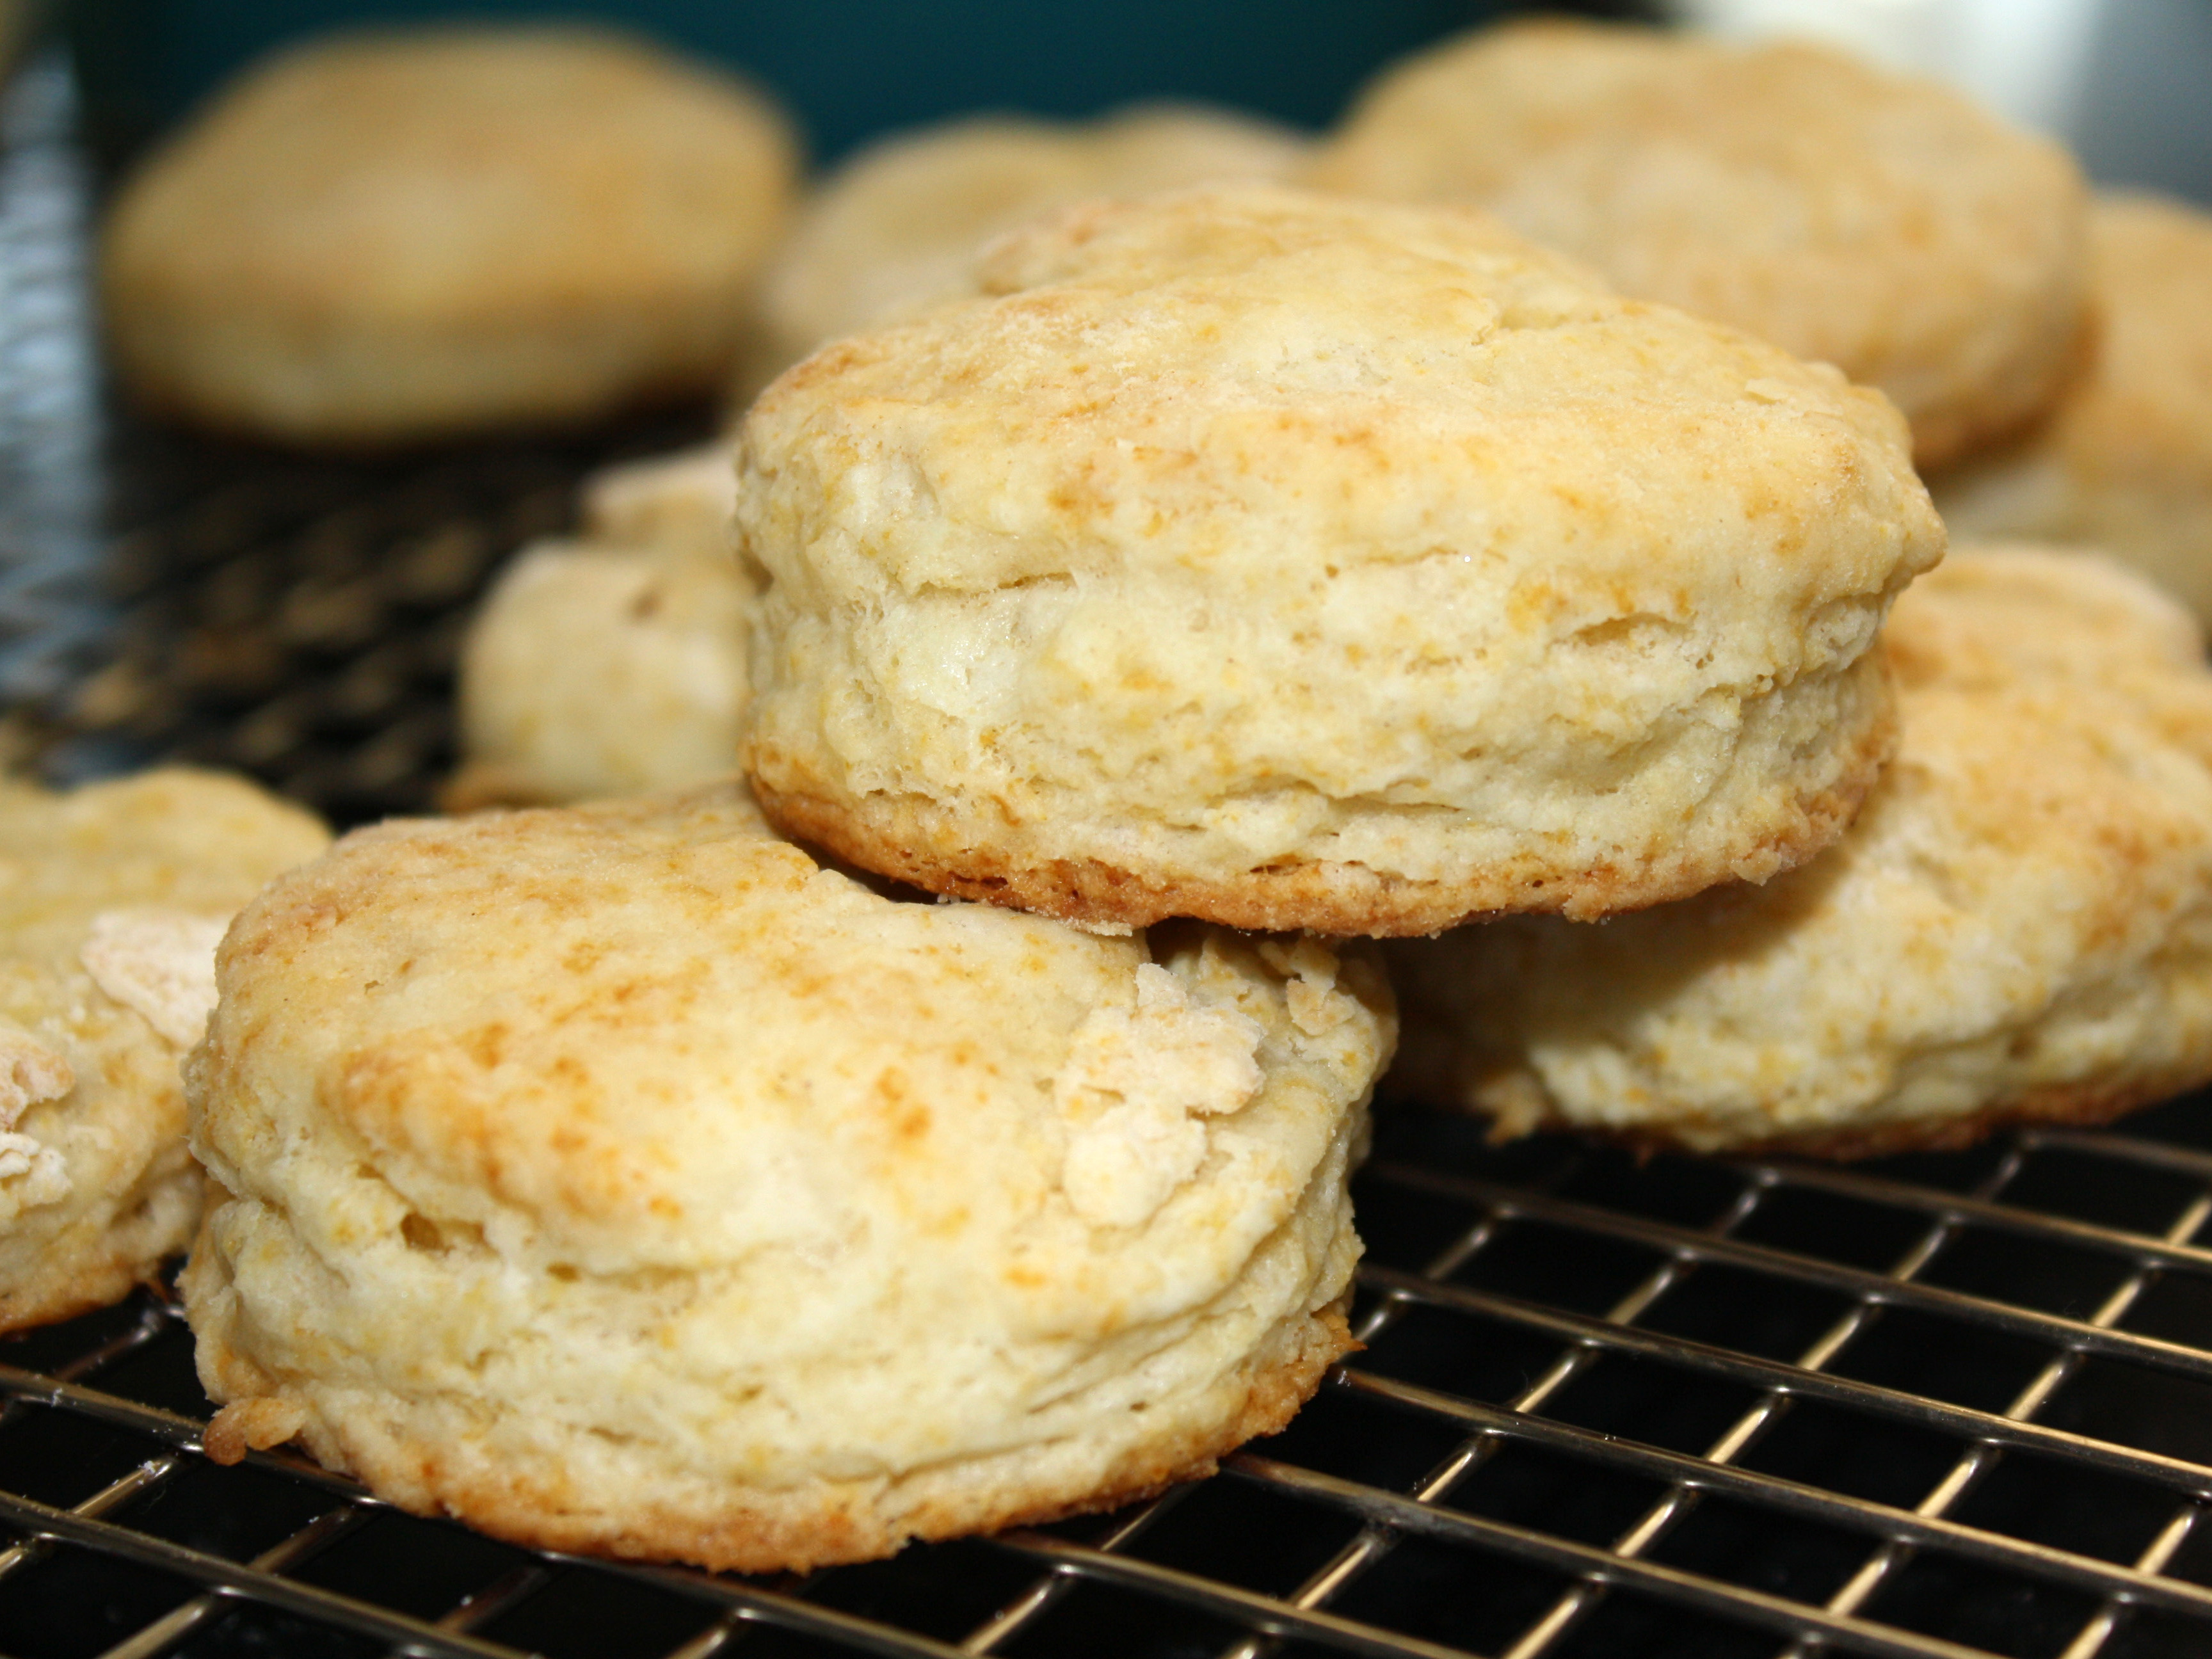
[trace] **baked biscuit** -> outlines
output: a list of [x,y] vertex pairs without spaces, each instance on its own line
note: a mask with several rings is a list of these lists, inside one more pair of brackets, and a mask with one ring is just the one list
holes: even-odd
[[1551,1124],[1705,1152],[1761,1146],[1846,1156],[1963,1144],[2006,1120],[2100,1121],[2212,1078],[2212,678],[2187,615],[2134,575],[2097,558],[2017,549],[1960,551],[1899,600],[1884,636],[1899,684],[1901,750],[1849,835],[1820,859],[1761,888],[1735,887],[1593,927],[1522,918],[1390,947],[1409,1029],[1400,1080],[1414,1092],[1491,1112],[1506,1133]]
[[725,382],[739,348],[757,270],[781,228],[793,185],[797,149],[784,118],[747,86],[619,36],[553,27],[453,28],[344,36],[290,50],[252,71],[159,153],[125,187],[106,228],[102,264],[109,349],[125,386],[147,405],[205,423],[294,443],[398,444],[508,426],[574,424],[645,401],[708,393]]
[[750,586],[729,553],[713,557],[687,548],[553,541],[528,547],[499,577],[465,638],[458,685],[463,764],[446,794],[447,810],[562,802],[679,787],[733,775],[746,691],[744,645]]
[[187,1243],[201,1206],[202,1176],[186,1152],[178,1060],[198,1039],[214,1000],[214,948],[229,917],[271,876],[319,853],[329,838],[310,817],[235,779],[167,769],[55,794],[19,781],[0,781],[0,1331],[64,1318],[118,1299]]
[[1742,328],[1887,392],[1908,417],[1923,466],[1959,457],[2022,425],[2051,404],[2080,357],[2085,321],[2084,198],[2077,168],[2057,146],[2012,129],[1936,83],[1891,75],[1826,48],[1792,43],[1741,47],[1680,33],[1547,19],[1477,32],[1410,59],[1367,89],[1309,176],[1317,186],[1396,199],[1459,201],[1488,208],[1532,238],[1590,261],[1626,293],[1679,306]]
[[751,380],[754,387],[827,340],[855,331],[891,309],[960,292],[978,245],[1044,212],[1092,196],[1127,196],[1208,182],[1285,179],[1305,161],[1310,143],[1287,130],[1249,117],[1195,106],[1145,105],[1087,124],[1006,116],[975,118],[894,136],[850,158],[823,184],[768,268],[761,288],[763,356]]
[[293,1436],[390,1500],[531,1544],[760,1571],[885,1555],[905,1542],[1113,1504],[1195,1474],[1242,1439],[1279,1428],[1348,1343],[1340,1302],[1358,1251],[1344,1186],[1395,1023],[1376,964],[1308,941],[1252,939],[1206,928],[1108,939],[988,907],[897,902],[771,836],[734,783],[681,796],[374,828],[270,890],[241,917],[221,957],[222,1005],[189,1072],[196,1146],[218,1188],[183,1284],[204,1383],[224,1407],[207,1438],[218,1458]]
[[975,295],[822,350],[764,392],[739,432],[738,543],[761,569],[746,763],[770,817],[860,865],[929,888],[1082,921],[1142,924],[1179,914],[1249,928],[1422,933],[1492,910],[1602,915],[1787,868],[1833,839],[1888,751],[1890,702],[1874,637],[1892,597],[1941,554],[1941,529],[1908,463],[1903,424],[1883,398],[1730,330],[1613,294],[1479,214],[1249,187],[1082,206],[999,243],[977,268]]
[[558,803],[701,783],[735,773],[738,722],[746,700],[745,636],[751,589],[730,547],[736,479],[728,441],[718,441],[677,454],[608,467],[584,482],[577,540],[545,542],[524,550],[501,574],[471,623],[459,657],[459,702],[463,765],[444,793],[447,810]]
[[580,489],[579,538],[586,542],[617,547],[677,550],[727,562],[732,552],[732,523],[737,488],[730,441],[720,438],[685,450],[609,465],[586,477]]
[[1939,509],[1961,536],[2021,535],[2087,545],[2117,556],[2158,580],[2207,619],[2212,619],[2212,216],[2180,204],[2143,196],[2100,199],[2092,214],[2092,270],[2101,326],[2091,367],[2068,391],[2051,417],[2014,448],[1931,480]]

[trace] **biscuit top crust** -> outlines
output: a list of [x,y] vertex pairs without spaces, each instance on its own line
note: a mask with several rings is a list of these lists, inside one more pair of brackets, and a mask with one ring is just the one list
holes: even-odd
[[[289,1213],[366,1239],[434,1233],[540,1275],[645,1275],[673,1269],[738,1275],[748,1299],[742,1340],[763,1353],[851,1346],[848,1304],[882,1295],[965,1296],[979,1320],[1030,1335],[1101,1334],[1216,1295],[1290,1213],[1388,1056],[1395,1017],[1373,961],[1210,931],[1110,939],[991,907],[889,898],[769,834],[741,785],[574,808],[390,823],[356,833],[250,907],[221,953],[222,1006],[187,1073],[196,1149],[228,1191],[247,1199],[288,1192]],[[279,1154],[299,1136],[332,1150],[309,1165]]]
[[471,314],[556,318],[609,294],[722,291],[732,267],[756,264],[780,230],[797,167],[797,147],[781,115],[745,84],[622,36],[573,27],[439,28],[335,36],[282,52],[252,70],[129,182],[113,213],[105,255],[110,284],[173,305],[232,306],[241,289],[277,321],[303,326],[326,314],[461,321]]
[[987,250],[974,272],[977,295],[823,349],[766,391],[739,434],[739,537],[780,582],[811,588],[810,565],[854,587],[975,593],[1042,579],[1108,577],[1134,563],[1304,584],[1334,568],[1452,558],[1489,571],[1540,574],[1511,608],[1524,626],[1590,609],[1592,620],[1644,607],[1669,617],[1753,590],[1800,603],[1900,583],[1940,552],[1941,532],[1905,459],[1900,421],[1884,398],[1733,331],[1611,293],[1595,276],[1471,210],[1358,203],[1254,185],[1081,205]]
[[1369,88],[1306,178],[1314,186],[1393,199],[1461,201],[1486,207],[1533,239],[1592,262],[1624,291],[1730,322],[1888,392],[1914,422],[1925,462],[1948,458],[2038,411],[2074,353],[2087,302],[2084,188],[2077,167],[2058,146],[2009,127],[1949,90],[1804,43],[1733,46],[1682,33],[1547,19],[1482,29],[1409,60]]
[[230,916],[276,872],[313,858],[328,844],[329,835],[311,813],[276,799],[242,779],[172,767],[86,786],[60,794],[15,780],[0,780],[0,954],[74,970],[103,915],[158,917],[157,929],[176,916]]

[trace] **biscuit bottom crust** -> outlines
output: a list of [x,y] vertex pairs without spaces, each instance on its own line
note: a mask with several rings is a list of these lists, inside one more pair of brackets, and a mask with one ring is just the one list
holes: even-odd
[[786,834],[826,848],[850,863],[931,891],[1031,912],[1079,925],[1148,926],[1172,917],[1194,918],[1249,931],[1302,931],[1334,936],[1402,937],[1429,934],[1492,915],[1549,912],[1588,921],[1685,898],[1729,880],[1763,882],[1815,856],[1847,830],[1895,746],[1896,722],[1887,715],[1870,723],[1839,757],[1833,781],[1800,795],[1719,846],[1656,846],[1643,857],[1568,869],[1530,856],[1501,866],[1470,868],[1460,880],[1426,879],[1379,872],[1360,864],[1317,859],[1252,869],[1227,882],[1141,872],[1087,858],[1035,858],[970,839],[975,827],[959,811],[917,798],[872,797],[859,804],[776,787],[755,772],[752,789],[766,817]]
[[633,1559],[683,1560],[721,1571],[797,1571],[890,1556],[910,1540],[939,1539],[1113,1509],[1215,1472],[1216,1460],[1249,1440],[1279,1431],[1316,1389],[1329,1364],[1353,1349],[1342,1298],[1279,1325],[1221,1387],[1241,1389],[1241,1403],[1224,1420],[1192,1424],[1121,1450],[1097,1480],[1036,1479],[1027,1466],[1055,1449],[1030,1447],[884,1479],[820,1481],[783,1491],[750,1489],[695,1478],[639,1480],[628,1492],[608,1492],[605,1504],[580,1506],[561,1468],[539,1471],[494,1462],[467,1441],[438,1431],[471,1416],[470,1406],[356,1392],[329,1397],[288,1392],[214,1330],[199,1331],[201,1368],[232,1401],[209,1427],[205,1448],[215,1462],[237,1462],[249,1444],[265,1443],[259,1423],[293,1427],[319,1462],[362,1479],[380,1498],[419,1515],[455,1517],[485,1533],[527,1547]]

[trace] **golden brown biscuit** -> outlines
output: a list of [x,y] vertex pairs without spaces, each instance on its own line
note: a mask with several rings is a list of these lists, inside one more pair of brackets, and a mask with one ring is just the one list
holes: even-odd
[[890,310],[960,291],[975,249],[987,240],[1048,210],[1092,196],[1126,196],[1210,182],[1285,179],[1306,161],[1308,142],[1284,129],[1243,116],[1195,106],[1152,104],[1084,124],[1005,116],[975,118],[896,135],[853,156],[824,182],[763,276],[761,302],[763,354],[748,391],[823,343],[860,329]]
[[2020,427],[2051,404],[2079,359],[2085,323],[2084,200],[2077,168],[2056,146],[2015,131],[1935,83],[1893,76],[1827,49],[1796,43],[1742,47],[1679,33],[1546,19],[1480,31],[1415,57],[1365,92],[1308,178],[1316,186],[1395,199],[1458,201],[1489,208],[1530,237],[1590,261],[1623,290],[1729,322],[1886,392],[1907,416],[1923,467],[1965,454]]
[[592,807],[390,824],[354,835],[248,909],[220,958],[221,1006],[190,1072],[196,1147],[219,1187],[183,1284],[204,1382],[225,1407],[207,1438],[218,1457],[293,1435],[392,1501],[532,1544],[759,1571],[887,1555],[907,1541],[1109,1505],[1200,1472],[1238,1441],[1279,1427],[1348,1343],[1340,1304],[1358,1252],[1344,1185],[1395,1022],[1371,957],[1201,928],[1110,939],[987,907],[896,902],[774,837],[734,786]]
[[202,1176],[186,1152],[178,1060],[198,1038],[214,1000],[214,948],[229,917],[271,876],[319,853],[329,838],[310,817],[233,778],[167,769],[57,795],[18,781],[0,781],[0,1331],[63,1318],[116,1300],[187,1243],[201,1206]]
[[2090,368],[2069,388],[2052,416],[2014,448],[1938,477],[1930,483],[1947,522],[1961,536],[2018,535],[2079,544],[2117,556],[2155,579],[2206,619],[2212,619],[2212,216],[2174,201],[2127,196],[2102,198],[2093,210],[2091,241],[2094,291],[2101,325]]
[[507,426],[574,424],[641,401],[708,392],[722,384],[738,349],[754,276],[782,224],[795,173],[795,144],[782,117],[745,85],[619,36],[553,27],[457,28],[343,36],[289,51],[253,70],[160,151],[125,187],[106,228],[102,270],[109,349],[125,386],[145,404],[186,418],[284,441],[362,445],[414,441]]
[[1246,187],[1087,205],[1004,240],[978,267],[975,295],[823,350],[764,392],[740,432],[738,538],[761,575],[747,765],[770,817],[861,865],[933,889],[1083,921],[1144,924],[1168,915],[1337,933],[1420,933],[1491,910],[1601,915],[1786,868],[1833,839],[1888,751],[1889,697],[1873,639],[1892,597],[1941,553],[1941,535],[1887,401],[1729,329],[1620,297],[1478,214]]
[[1520,918],[1390,947],[1409,1028],[1401,1081],[1416,1092],[1492,1113],[1509,1133],[1550,1124],[1702,1151],[1765,1146],[1847,1156],[1963,1144],[2006,1120],[2100,1120],[2212,1078],[2212,678],[2191,619],[2138,578],[2100,559],[2025,550],[1960,550],[1900,599],[1883,637],[1898,678],[1902,746],[1851,831],[1819,860],[1759,888],[1736,887],[1594,927]]

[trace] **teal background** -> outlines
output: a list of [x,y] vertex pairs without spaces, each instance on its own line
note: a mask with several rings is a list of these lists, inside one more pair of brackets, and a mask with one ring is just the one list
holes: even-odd
[[[874,134],[965,111],[1007,108],[1061,116],[1085,115],[1142,97],[1189,97],[1228,103],[1312,128],[1332,120],[1356,86],[1383,63],[1434,39],[1513,8],[1489,0],[1131,0],[1098,6],[1017,0],[641,0],[596,5],[483,0],[466,5],[413,0],[77,0],[66,11],[97,144],[112,159],[172,121],[238,67],[285,40],[338,25],[441,17],[594,17],[622,22],[682,47],[742,66],[779,92],[803,123],[817,161],[828,161]],[[1560,9],[1632,14],[1639,6],[1601,3]]]

